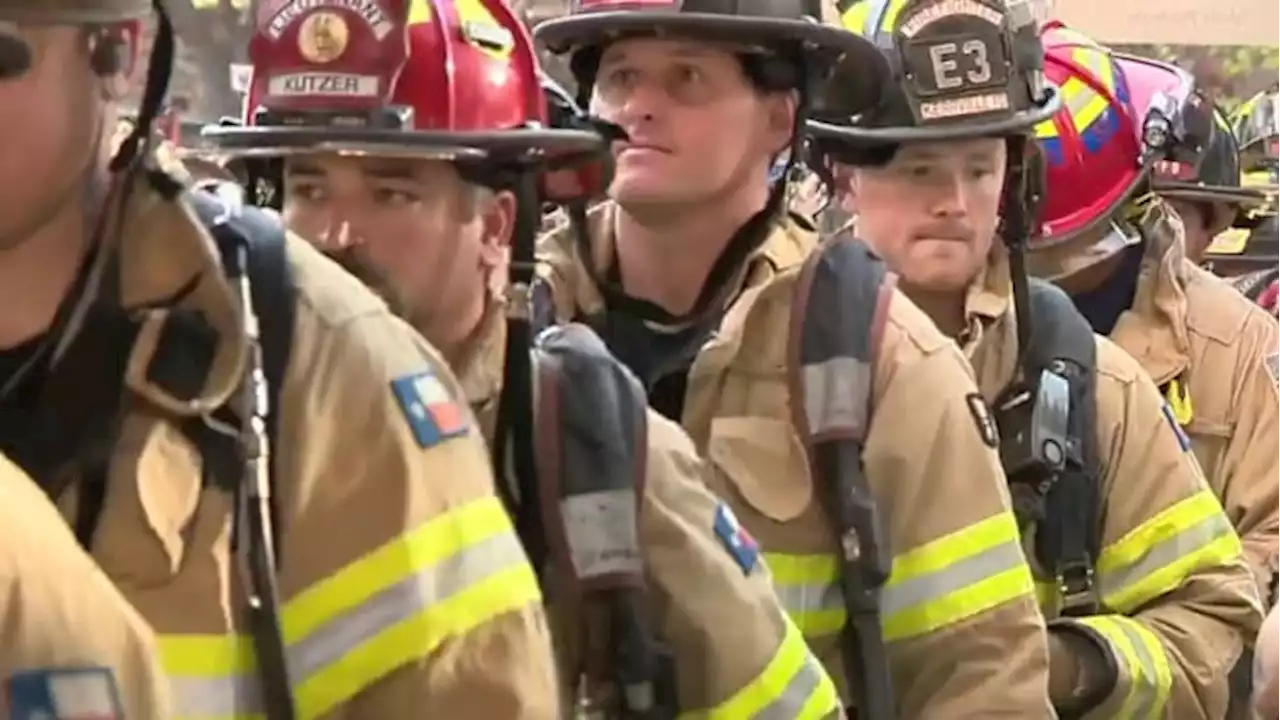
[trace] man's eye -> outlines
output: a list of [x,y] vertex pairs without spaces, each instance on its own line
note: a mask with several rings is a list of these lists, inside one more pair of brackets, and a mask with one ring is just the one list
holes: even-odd
[[310,202],[321,202],[326,199],[323,189],[319,185],[303,182],[292,183],[287,186],[287,192],[290,197],[294,199],[300,199]]
[[402,190],[386,188],[381,188],[374,191],[374,198],[379,204],[402,205],[409,204],[415,202],[419,199],[416,195]]
[[704,75],[698,67],[686,66],[680,69],[679,75],[681,82],[688,84],[698,84],[703,81]]

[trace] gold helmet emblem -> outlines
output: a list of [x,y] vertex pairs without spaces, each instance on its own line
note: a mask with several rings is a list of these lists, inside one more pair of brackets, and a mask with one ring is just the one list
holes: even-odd
[[321,11],[308,16],[302,23],[298,31],[298,49],[303,58],[309,62],[316,64],[325,64],[340,58],[349,43],[349,28],[341,15],[333,12]]

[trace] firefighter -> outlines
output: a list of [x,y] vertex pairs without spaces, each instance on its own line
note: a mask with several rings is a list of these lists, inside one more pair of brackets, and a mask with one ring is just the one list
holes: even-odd
[[[549,635],[536,578],[494,488],[483,438],[444,359],[358,282],[262,214],[212,194],[188,192],[156,167],[146,148],[173,58],[172,27],[162,3],[143,0],[15,0],[0,5],[0,283],[4,361],[0,387],[0,448],[62,507],[79,541],[156,633],[177,717],[254,715],[272,718],[477,717],[556,718],[559,702]],[[136,130],[112,158],[107,151],[120,99],[134,68],[144,22],[155,19],[157,34]]]
[[1184,230],[1185,253],[1188,260],[1199,264],[1205,262],[1204,254],[1218,236],[1232,229],[1247,230],[1257,224],[1256,220],[1274,194],[1261,187],[1242,185],[1239,151],[1235,137],[1227,119],[1217,107],[1197,91],[1184,110],[1195,124],[1207,137],[1205,146],[1199,155],[1189,161],[1170,159],[1156,162],[1152,169],[1151,188],[1165,200],[1181,219]]
[[1250,213],[1241,225],[1250,231],[1246,239],[1238,232],[1229,233],[1223,240],[1220,256],[1215,259],[1215,271],[1232,277],[1232,284],[1274,316],[1280,314],[1280,273],[1277,269],[1277,239],[1276,200],[1277,186],[1280,182],[1280,125],[1277,120],[1280,92],[1275,87],[1244,102],[1233,114],[1235,133],[1240,143],[1244,185],[1264,187],[1271,200],[1262,211]]
[[[1049,72],[1081,79],[1072,83],[1080,92],[1064,91],[1064,111],[1036,130],[1047,163],[1041,234],[1030,247],[1029,264],[1032,273],[1062,286],[1097,333],[1108,337],[1137,360],[1159,386],[1178,423],[1189,436],[1202,469],[1244,543],[1245,553],[1264,597],[1274,573],[1270,559],[1277,545],[1277,496],[1278,448],[1270,440],[1278,431],[1275,363],[1277,322],[1184,256],[1181,224],[1168,205],[1151,191],[1151,167],[1162,159],[1193,163],[1206,143],[1206,122],[1163,130],[1163,123],[1196,117],[1164,106],[1196,102],[1191,76],[1165,63],[1114,53],[1107,54],[1126,81],[1110,79],[1105,69],[1091,72],[1070,60],[1074,52],[1087,56],[1108,52],[1081,35],[1060,27],[1046,43]],[[1093,115],[1078,108],[1107,105],[1106,125],[1092,126]]]
[[[1228,696],[1219,671],[1234,661],[1260,620],[1239,542],[1156,388],[1136,362],[1104,337],[1096,337],[1061,292],[1042,284],[1029,284],[1022,266],[1026,245],[1035,241],[1034,127],[1060,111],[1056,95],[1083,84],[1079,74],[1097,66],[1124,83],[1101,48],[1077,63],[1072,55],[1049,57],[1050,86],[1043,83],[1044,52],[1027,4],[984,1],[910,0],[893,13],[875,2],[856,2],[842,16],[846,27],[874,41],[900,70],[898,93],[853,123],[814,121],[809,126],[815,143],[829,159],[849,165],[859,205],[858,231],[901,277],[900,285],[967,354],[1004,438],[1003,456],[1049,626],[1052,700],[1063,717],[1222,717]],[[1029,469],[1038,458],[1022,451],[1021,436],[1085,449],[1078,458],[1047,472]],[[1045,430],[1054,401],[1070,405],[1066,434],[1056,437]],[[838,74],[820,117],[843,118]],[[1086,356],[1076,347],[1044,347],[1077,339],[1061,330],[1074,324],[1092,347]],[[1080,559],[1084,572],[1073,578],[1070,564]],[[1141,78],[1132,78],[1126,88],[1137,95]]]
[[[286,72],[358,72],[363,55],[375,51],[374,35],[353,28],[348,51],[321,64],[298,55],[290,38],[274,43],[275,26],[265,23],[252,40],[254,72],[244,129],[211,133],[217,143],[236,146],[260,158],[273,151],[282,156],[282,213],[288,225],[371,285],[442,350],[459,377],[491,447],[500,443],[507,400],[503,382],[516,382],[508,353],[529,353],[530,347],[513,342],[508,309],[525,304],[507,280],[508,266],[531,249],[547,195],[524,197],[511,174],[537,171],[537,167],[512,168],[525,155],[554,154],[577,140],[584,166],[573,177],[588,177],[606,148],[602,135],[577,129],[547,129],[550,118],[531,38],[505,4],[484,0],[478,21],[492,28],[486,36],[470,35],[463,5],[452,0],[430,0],[430,12],[391,32],[407,39],[408,55],[382,68],[384,94],[361,101],[357,96],[274,94],[271,79]],[[758,551],[703,483],[709,471],[677,424],[649,412],[639,539],[653,642],[662,643],[674,662],[674,695],[658,704],[712,717],[822,717],[839,712],[836,689],[776,600]],[[586,712],[624,718],[609,709],[609,690],[591,686],[598,674],[583,664],[599,657],[597,644],[613,639],[595,635],[590,613],[570,602],[554,574],[546,579],[565,683]],[[375,131],[335,131],[330,124],[307,128],[306,119],[376,115],[397,108],[410,121]],[[319,6],[292,19],[302,29],[332,10]],[[544,176],[544,188],[560,186],[569,168]],[[525,542],[528,548],[553,545],[549,532]],[[566,125],[562,97],[553,91],[558,125]],[[616,534],[631,527],[627,517],[614,517]],[[511,512],[520,518],[527,503],[512,502]],[[583,199],[591,197],[591,183],[579,181]],[[543,400],[554,391],[540,384],[535,396]],[[562,484],[589,484],[597,479],[583,476]],[[609,399],[591,395],[586,403],[603,406]],[[520,499],[539,492],[521,484]],[[533,396],[512,400],[531,407]],[[637,391],[638,408],[645,409],[645,396]],[[501,36],[505,46],[486,44]]]
[[1277,117],[1280,112],[1280,92],[1274,87],[1252,97],[1234,110],[1231,115],[1234,133],[1239,143],[1241,156],[1240,163],[1246,173],[1261,171],[1275,171],[1280,150],[1280,122]]
[[[846,704],[865,717],[1037,717],[1048,715],[1046,638],[995,451],[986,443],[986,416],[974,414],[966,396],[975,391],[971,372],[956,348],[909,301],[880,284],[848,284],[842,290],[886,299],[878,343],[870,357],[829,368],[865,367],[876,380],[839,377],[841,391],[811,387],[813,403],[803,402],[796,378],[828,376],[792,355],[797,346],[789,338],[802,296],[801,269],[825,247],[857,253],[857,245],[824,245],[807,220],[785,213],[787,172],[770,186],[769,167],[786,152],[793,161],[802,156],[800,127],[822,78],[842,60],[863,69],[859,108],[874,105],[886,69],[881,55],[865,40],[817,21],[825,12],[816,2],[687,0],[679,5],[580,2],[571,14],[535,27],[535,37],[569,59],[585,103],[599,118],[620,125],[627,138],[614,143],[616,170],[608,201],[585,218],[587,223],[540,239],[545,276],[559,317],[589,322],[644,383],[655,410],[680,421],[716,470],[712,484],[764,548],[778,595],[838,684]],[[869,394],[874,409],[858,473],[836,473],[816,460],[809,409],[857,407]],[[889,574],[878,605],[868,602],[882,571]],[[851,502],[873,526],[846,523]],[[860,428],[844,426],[841,438],[857,436]],[[845,397],[827,407],[822,397]]]
[[1225,280],[1248,298],[1274,314],[1273,288],[1280,277],[1277,226],[1277,170],[1258,170],[1244,174],[1240,182],[1246,187],[1254,188],[1268,196],[1265,204],[1240,213],[1234,227],[1216,236],[1204,251],[1204,267]]
[[94,701],[90,708],[101,717],[171,718],[168,687],[159,660],[153,632],[79,546],[56,509],[19,467],[0,455],[0,584],[3,588],[0,618],[0,674],[6,689],[0,699],[0,711],[7,717],[30,717],[41,711],[51,713],[43,717],[66,717],[56,711],[69,712],[74,692],[68,685],[92,688]]
[[1257,718],[1263,719],[1276,718],[1280,713],[1280,608],[1273,606],[1268,614],[1257,639],[1253,682],[1254,692],[1254,708]]

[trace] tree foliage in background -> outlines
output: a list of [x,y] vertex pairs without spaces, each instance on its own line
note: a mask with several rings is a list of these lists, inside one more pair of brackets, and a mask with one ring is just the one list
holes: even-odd
[[1196,78],[1198,85],[1216,102],[1227,111],[1261,91],[1274,87],[1277,83],[1277,72],[1280,68],[1280,49],[1254,46],[1188,46],[1166,45],[1134,45],[1116,47],[1130,53],[1174,63],[1190,71]]
[[[179,37],[180,57],[171,95],[188,100],[193,118],[210,121],[221,115],[240,113],[240,97],[230,88],[230,64],[246,62],[248,43],[252,35],[256,6],[261,0],[172,0],[169,6]],[[1280,49],[1274,47],[1226,46],[1130,45],[1116,48],[1130,53],[1176,63],[1189,70],[1212,99],[1228,110],[1258,92],[1275,86],[1280,65]],[[568,0],[509,0],[519,16],[531,25],[564,12]],[[546,70],[564,84],[572,85],[571,77],[564,61],[543,56]]]
[[[222,115],[239,114],[241,98],[230,87],[230,66],[234,63],[246,63],[248,43],[253,31],[255,0],[173,0],[167,4],[178,38],[178,56],[169,96],[184,101],[192,118],[209,121]],[[140,95],[143,77],[139,76],[135,91]],[[148,54],[152,27],[145,37]]]

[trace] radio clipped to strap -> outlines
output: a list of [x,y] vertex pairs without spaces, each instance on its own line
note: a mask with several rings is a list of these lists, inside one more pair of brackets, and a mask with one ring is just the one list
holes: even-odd
[[1098,517],[1100,497],[1096,443],[1096,347],[1093,331],[1065,293],[1052,284],[1032,279],[1028,285],[1030,318],[1018,321],[1032,323],[1029,346],[1022,349],[1024,381],[1009,387],[995,403],[995,414],[1001,437],[1000,456],[1009,483],[1019,524],[1024,533],[1032,526],[1036,526],[1035,557],[1042,568],[1052,574],[1060,596],[1060,614],[1078,616],[1096,613],[1099,602],[1094,580],[1095,564],[1100,544]]
[[544,528],[547,534],[550,564],[548,596],[579,624],[579,667],[566,669],[569,676],[584,683],[582,713],[589,717],[629,720],[665,720],[677,714],[673,665],[654,638],[646,605],[646,587],[638,518],[643,499],[647,448],[646,398],[640,383],[609,352],[601,340],[585,325],[572,324],[547,328],[536,337],[533,350],[535,373],[536,452]]
[[889,573],[891,559],[882,537],[876,506],[863,467],[861,458],[871,412],[872,374],[896,280],[860,241],[844,236],[829,240],[807,259],[801,274],[789,330],[789,374],[793,420],[806,447],[823,506],[840,538],[842,598],[850,621],[841,640],[849,687],[855,692],[860,717],[881,720],[894,717],[892,684],[880,621],[880,595]]

